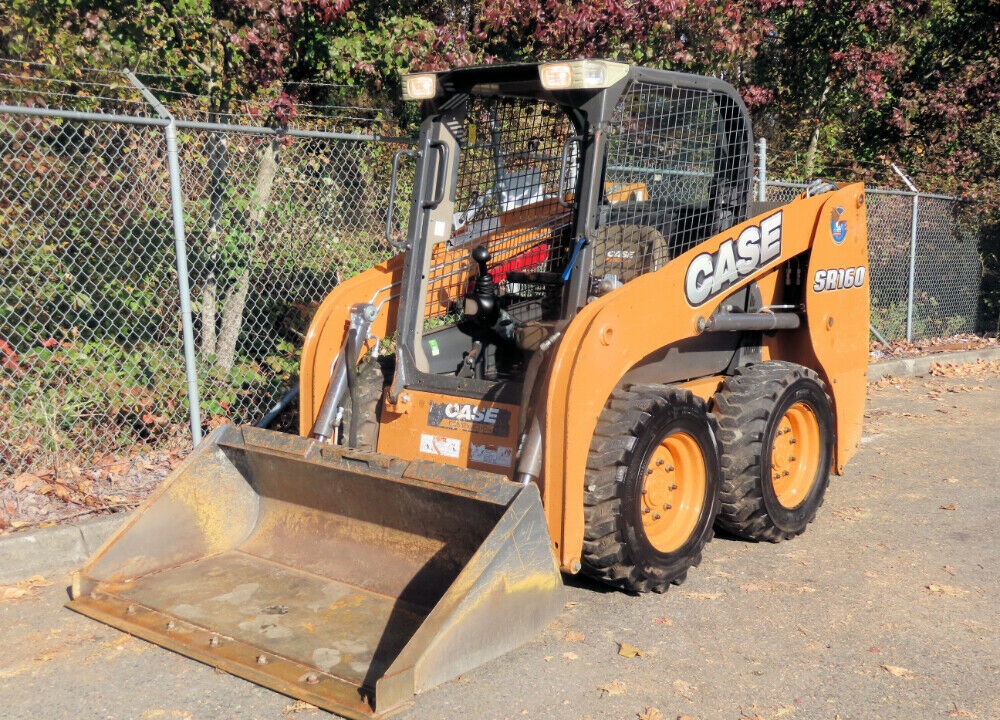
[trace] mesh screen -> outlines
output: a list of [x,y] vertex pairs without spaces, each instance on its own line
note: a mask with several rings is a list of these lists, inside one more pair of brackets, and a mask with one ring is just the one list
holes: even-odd
[[[475,266],[470,257],[471,249],[484,244],[491,254],[489,269],[502,291],[521,300],[546,295],[546,286],[507,282],[507,273],[514,271],[562,271],[572,216],[571,209],[561,204],[558,197],[564,147],[574,131],[568,118],[560,108],[535,100],[492,98],[471,98],[460,149],[452,238],[434,248],[426,318],[448,317],[452,302],[464,294]],[[564,185],[571,188],[576,178],[575,153],[570,154]],[[525,320],[515,311],[511,312],[518,320]]]
[[719,178],[740,178],[746,159],[742,152],[733,152],[725,132],[727,119],[739,110],[708,90],[635,83],[618,104],[609,131],[604,200],[609,206],[595,241],[595,277],[611,273],[623,282],[656,268],[736,221],[736,215],[716,212],[721,205]]

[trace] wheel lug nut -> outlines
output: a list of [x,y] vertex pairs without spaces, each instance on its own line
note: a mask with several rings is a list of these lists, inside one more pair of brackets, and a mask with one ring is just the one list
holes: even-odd
[[653,519],[656,520],[657,520],[661,519],[661,515],[658,513],[657,513],[653,515]]
[[669,504],[664,504],[663,507],[664,510],[668,510],[672,509],[672,506]]
[[647,514],[650,513],[650,508],[648,507],[644,507],[642,510],[643,514]]
[[668,487],[671,491],[675,490],[678,488],[677,484],[671,483]]
[[674,470],[674,466],[671,465],[666,467],[666,472],[673,472]]
[[664,460],[660,459],[656,459],[656,464],[658,467],[663,465],[664,464]]

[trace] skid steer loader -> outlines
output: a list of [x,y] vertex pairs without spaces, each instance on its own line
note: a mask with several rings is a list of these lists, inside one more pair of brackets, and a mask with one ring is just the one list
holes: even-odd
[[423,103],[418,148],[395,156],[390,206],[403,163],[413,162],[415,179],[406,233],[388,219],[386,235],[401,253],[337,286],[319,307],[305,341],[301,366],[301,437],[234,425],[216,429],[73,579],[71,608],[240,676],[349,717],[375,717],[396,710],[418,693],[513,648],[544,628],[563,606],[561,573],[583,573],[629,592],[664,591],[697,565],[715,527],[754,540],[781,541],[803,532],[821,506],[830,471],[840,474],[859,441],[866,384],[869,296],[864,188],[817,183],[782,207],[751,202],[752,135],[746,108],[733,88],[720,80],[599,61],[580,60],[461,69],[405,76],[405,97]]

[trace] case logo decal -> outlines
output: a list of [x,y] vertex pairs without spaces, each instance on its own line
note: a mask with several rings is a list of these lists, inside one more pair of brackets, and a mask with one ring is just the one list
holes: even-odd
[[492,407],[482,407],[469,403],[439,403],[431,401],[427,421],[429,426],[474,433],[502,436],[509,435],[511,411],[502,408]]
[[848,230],[848,225],[846,221],[841,219],[844,212],[844,207],[835,207],[831,212],[831,218],[830,222],[831,236],[835,244],[839,245],[843,243],[847,236]]
[[743,278],[752,274],[781,255],[782,225],[782,212],[779,211],[761,221],[759,225],[752,225],[744,229],[737,238],[724,241],[715,253],[701,253],[693,259],[687,269],[685,279],[685,294],[690,305],[697,306],[727,290]]

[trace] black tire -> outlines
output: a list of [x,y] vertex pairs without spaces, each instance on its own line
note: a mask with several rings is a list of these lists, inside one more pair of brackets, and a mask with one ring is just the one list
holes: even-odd
[[778,542],[800,535],[814,519],[822,503],[829,480],[834,440],[834,421],[829,398],[818,375],[807,368],[786,361],[775,361],[740,367],[716,395],[713,411],[718,418],[723,474],[721,498],[722,506],[717,523],[718,528],[747,539]]
[[[712,538],[714,521],[719,509],[718,493],[721,475],[714,418],[708,413],[704,402],[689,392],[667,386],[640,386],[614,392],[601,415],[590,448],[585,486],[585,536],[581,570],[587,575],[613,586],[633,592],[662,592],[685,579],[688,569],[700,563],[703,548]],[[647,475],[655,485],[647,487]]]
[[345,394],[343,415],[339,435],[339,444],[363,451],[376,452],[379,426],[378,417],[378,408],[382,398],[385,381],[383,370],[378,360],[369,358],[363,361],[356,369],[356,395],[359,412],[355,417],[354,409],[355,405],[350,392]]

